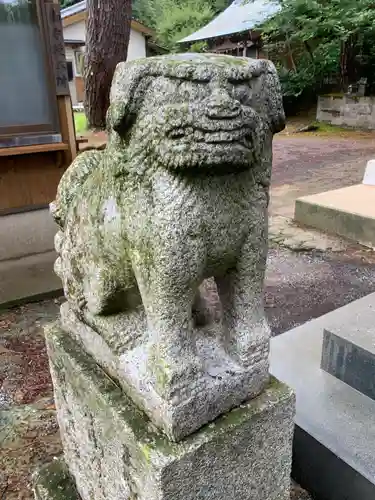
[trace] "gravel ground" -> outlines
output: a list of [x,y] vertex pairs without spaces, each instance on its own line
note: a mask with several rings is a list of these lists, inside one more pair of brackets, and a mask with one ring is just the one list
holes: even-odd
[[279,334],[312,319],[320,316],[375,291],[375,260],[366,250],[355,252],[335,253],[325,252],[297,253],[281,248],[275,247],[270,249],[265,291],[267,315],[274,335]]

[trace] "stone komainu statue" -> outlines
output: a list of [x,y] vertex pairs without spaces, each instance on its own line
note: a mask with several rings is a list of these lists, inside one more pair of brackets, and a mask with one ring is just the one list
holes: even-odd
[[114,77],[107,119],[108,143],[105,151],[89,151],[78,156],[61,180],[51,211],[60,229],[56,239],[57,260],[56,271],[61,278],[69,305],[80,318],[126,314],[139,308],[143,310],[147,321],[147,368],[158,393],[168,399],[180,394],[185,382],[207,371],[204,359],[198,352],[193,313],[204,301],[199,292],[202,281],[210,278],[215,281],[222,311],[221,323],[214,327],[217,343],[234,367],[251,368],[263,379],[267,378],[269,333],[264,314],[262,296],[267,247],[267,210],[272,158],[272,136],[284,128],[284,116],[278,80],[274,66],[268,61],[213,55],[182,54],[152,58],[119,64]]

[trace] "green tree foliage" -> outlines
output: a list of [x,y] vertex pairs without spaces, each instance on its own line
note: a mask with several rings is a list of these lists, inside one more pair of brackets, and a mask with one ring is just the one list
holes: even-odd
[[375,51],[372,47],[375,33],[375,0],[280,0],[281,11],[263,26],[265,44],[270,56],[278,65],[285,95],[297,97],[307,92],[318,92],[326,82],[335,77],[341,89],[345,89],[348,83],[356,83],[360,77],[367,77],[370,85],[375,85]]
[[154,0],[133,0],[132,4],[133,12],[133,17],[138,20],[144,23],[147,27],[155,28],[156,11],[158,10],[158,6],[159,2],[155,2]]
[[61,9],[62,8],[68,7],[75,4],[79,2],[81,0],[60,0]]
[[219,14],[221,12],[227,8],[232,2],[232,0],[212,0],[209,2],[210,6],[214,12],[215,15]]
[[211,7],[201,0],[161,0],[159,7],[156,11],[155,26],[158,38],[161,44],[173,51],[177,47],[177,42],[181,39],[208,23],[214,17],[214,13]]
[[[192,33],[211,21],[214,17],[231,4],[232,0],[133,0],[133,15],[138,19],[155,30],[158,41],[167,48],[173,50],[177,48],[176,42],[182,38]],[[203,49],[203,45],[195,48],[195,50]]]

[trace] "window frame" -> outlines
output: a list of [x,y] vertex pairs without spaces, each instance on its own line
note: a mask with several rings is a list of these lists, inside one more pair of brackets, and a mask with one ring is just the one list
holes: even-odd
[[75,74],[74,72],[74,77],[83,77],[83,73],[80,69],[78,62],[79,62],[77,56],[85,57],[85,53],[83,49],[81,48],[77,49],[73,49],[74,57],[74,68]]
[[[67,66],[68,78],[69,84],[73,82],[74,82],[75,75],[74,68],[74,61],[70,59],[68,59],[66,60]],[[69,72],[69,67],[71,67],[71,78],[69,78],[69,76],[70,70]],[[72,66],[69,66],[70,65]]]
[[[46,1],[40,0],[34,0],[36,7],[36,14],[38,26],[41,35],[42,51],[43,56],[47,89],[47,97],[52,113],[52,119],[50,123],[37,123],[29,125],[11,125],[4,127],[0,127],[0,139],[9,139],[15,137],[20,137],[50,135],[60,134],[58,107],[56,91],[56,86],[53,65],[51,49],[48,31],[46,11]],[[0,144],[0,148],[7,147]],[[51,140],[46,142],[55,142]]]

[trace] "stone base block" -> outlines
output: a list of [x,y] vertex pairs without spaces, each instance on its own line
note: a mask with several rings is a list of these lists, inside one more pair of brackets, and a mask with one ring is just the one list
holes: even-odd
[[[297,396],[296,423],[293,447],[293,478],[304,488],[310,492],[315,500],[375,500],[375,430],[374,426],[375,400],[365,395],[371,388],[370,383],[375,378],[369,365],[365,372],[362,353],[355,353],[348,343],[358,345],[369,354],[373,348],[375,308],[375,292],[338,309],[273,338],[271,342],[271,373],[293,388]],[[370,377],[369,383],[353,388],[355,380],[353,376],[357,367],[361,372],[361,376]],[[324,360],[323,365],[330,373],[321,368],[322,348],[326,356],[331,351],[330,359]],[[324,331],[335,334],[336,339],[327,337],[328,343],[324,342]],[[336,351],[340,351],[340,356],[335,359]],[[372,361],[367,357],[366,364]]]
[[66,462],[82,500],[211,500],[229,499],[244,500],[289,500],[290,490],[291,447],[294,422],[294,396],[291,390],[273,378],[264,392],[256,398],[224,415],[179,443],[172,442],[152,425],[150,421],[124,394],[120,388],[95,362],[69,334],[63,332],[58,325],[54,325],[46,331],[47,342],[59,421]]
[[[130,314],[125,314],[106,317],[95,316],[85,317],[85,322],[78,318],[66,302],[61,308],[61,322],[63,329],[73,336],[106,372],[116,380],[124,391],[172,441],[179,441],[222,414],[238,406],[243,402],[259,395],[267,385],[269,378],[269,342],[268,338],[255,342],[250,365],[245,367],[241,365],[225,352],[216,335],[218,326],[197,328],[193,331],[196,342],[197,355],[203,365],[202,373],[187,376],[187,384],[183,384],[172,397],[163,397],[155,389],[156,380],[149,373],[148,364],[150,349],[147,331],[147,323],[143,308]],[[159,375],[159,383],[163,382],[166,372],[161,369]]]

